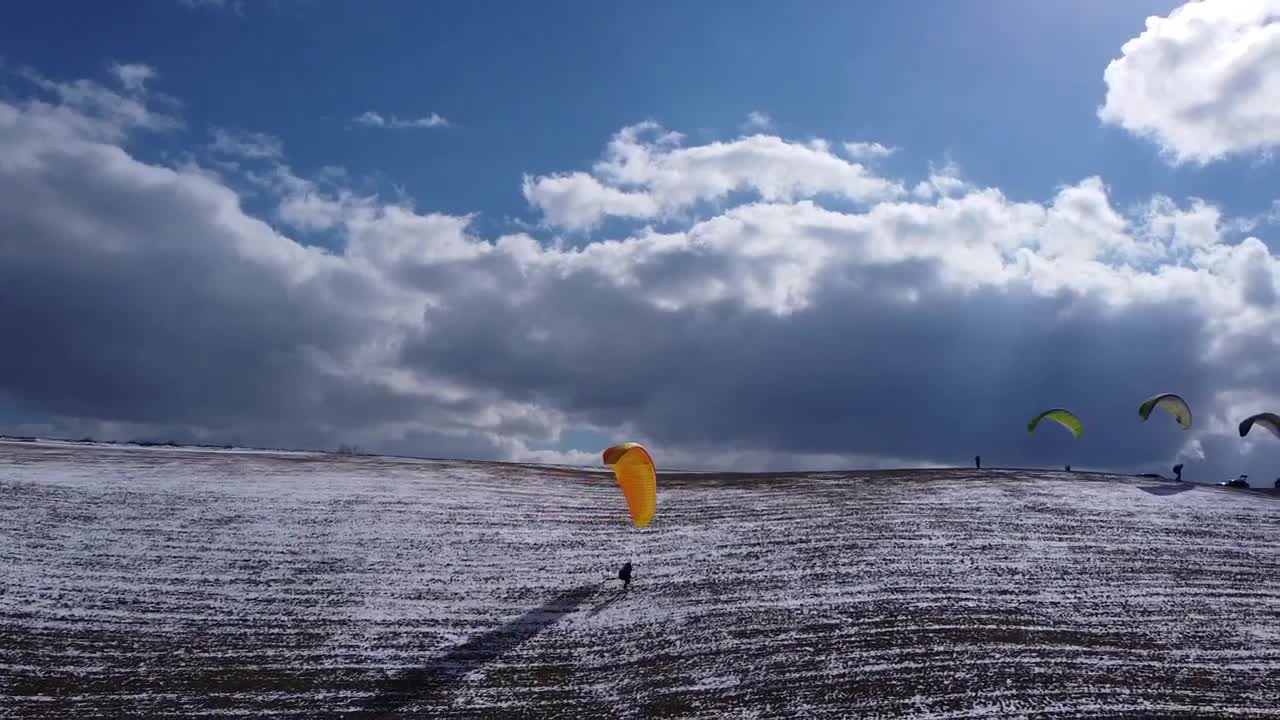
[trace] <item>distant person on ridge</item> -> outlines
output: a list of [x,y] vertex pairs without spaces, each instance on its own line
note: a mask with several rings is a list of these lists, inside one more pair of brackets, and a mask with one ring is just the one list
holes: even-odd
[[1071,472],[1071,466],[1068,464],[1064,466],[1064,470],[1067,472]]
[[1275,487],[1276,489],[1280,489],[1280,478],[1277,478],[1275,482]]
[[980,456],[975,456],[974,460],[975,462],[975,468],[977,469],[981,469],[981,460]]
[[1172,470],[1175,476],[1175,480],[1180,482],[1182,479],[1181,477],[1183,468],[1183,464],[1180,463],[1173,466]]
[[629,585],[632,577],[632,565],[631,561],[627,561],[619,571],[618,576],[624,583],[624,590],[629,589]]

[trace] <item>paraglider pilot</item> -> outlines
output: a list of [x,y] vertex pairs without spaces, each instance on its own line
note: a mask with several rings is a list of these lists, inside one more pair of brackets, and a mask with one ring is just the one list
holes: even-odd
[[1172,470],[1175,476],[1175,480],[1180,482],[1182,479],[1183,464],[1180,463],[1173,466]]
[[980,456],[975,456],[974,460],[975,462],[975,468],[977,469],[981,469],[981,460]]
[[632,565],[631,561],[627,561],[621,568],[619,571],[618,576],[624,583],[624,590],[629,588],[632,576]]

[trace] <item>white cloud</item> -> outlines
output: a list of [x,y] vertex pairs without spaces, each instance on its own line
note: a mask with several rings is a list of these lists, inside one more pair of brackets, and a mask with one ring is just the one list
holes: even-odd
[[1226,222],[1227,231],[1235,233],[1249,233],[1261,228],[1280,225],[1280,200],[1272,202],[1271,206],[1266,210],[1258,213],[1232,218]]
[[190,9],[203,9],[226,10],[238,15],[242,15],[244,9],[243,0],[178,0],[179,4]]
[[[157,166],[132,157],[120,144],[131,114],[97,114],[73,92],[58,103],[0,103],[0,321],[19,353],[0,353],[0,390],[59,427],[169,428],[212,439],[237,434],[251,442],[331,447],[341,442],[416,454],[594,462],[599,448],[556,447],[570,428],[641,440],[680,463],[757,467],[954,462],[979,453],[993,463],[1131,467],[1195,459],[1187,478],[1280,461],[1279,445],[1257,441],[1246,458],[1230,424],[1242,409],[1280,405],[1280,384],[1271,368],[1280,340],[1277,259],[1260,240],[1227,241],[1220,211],[1207,201],[1156,197],[1130,213],[1115,208],[1103,179],[1084,177],[1041,201],[1019,201],[959,179],[954,168],[935,169],[926,202],[904,195],[899,180],[877,177],[815,145],[768,137],[690,146],[655,127],[623,129],[593,169],[526,179],[529,202],[559,225],[606,216],[673,217],[673,225],[560,247],[520,234],[480,238],[468,217],[431,212],[349,188],[342,172],[307,180],[280,165],[262,183],[279,195],[276,212],[290,232],[324,231],[337,240],[330,250],[305,245],[246,212],[233,189],[195,168]],[[1205,421],[1188,433],[1134,419],[1138,400],[1170,387],[1185,394]],[[1083,416],[1091,431],[1079,443],[1023,430],[1030,413],[1064,402]],[[703,199],[723,202],[703,216],[675,217],[675,211]],[[814,198],[827,191],[861,204],[825,207]],[[936,432],[903,432],[924,422]],[[727,193],[751,189],[745,202]]]
[[748,132],[763,131],[770,130],[773,126],[773,120],[768,114],[760,111],[750,111],[743,126],[743,130]]
[[415,118],[400,118],[394,115],[386,116],[374,111],[367,111],[352,119],[358,124],[369,127],[395,129],[414,128],[424,128],[445,127],[450,125],[448,120],[434,112],[429,115]]
[[280,159],[283,154],[283,143],[279,138],[265,133],[239,132],[222,128],[215,128],[211,131],[213,136],[210,148],[213,152],[230,156],[251,159]]
[[317,192],[305,191],[289,195],[281,199],[277,211],[277,215],[282,221],[303,232],[327,230],[339,226],[349,211],[348,197],[334,198]]
[[644,219],[668,218],[700,202],[719,201],[735,191],[749,190],[767,201],[791,201],[829,194],[864,203],[902,195],[905,191],[899,183],[876,176],[865,167],[838,157],[821,144],[789,142],[777,136],[759,135],[693,147],[682,147],[683,136],[666,132],[651,122],[622,129],[610,142],[605,156],[589,174],[580,172],[527,177],[523,186],[526,199],[545,213],[551,223],[572,229],[591,228],[608,216]]
[[125,95],[91,80],[83,79],[72,82],[55,82],[33,70],[23,69],[20,74],[34,85],[56,100],[56,104],[32,98],[24,104],[30,116],[43,116],[65,127],[76,125],[81,130],[87,130],[91,125],[96,132],[118,139],[133,130],[165,131],[179,128],[183,125],[177,117],[157,110],[149,104],[154,99],[145,87],[145,80],[154,76],[154,72],[144,66],[115,66],[111,70],[126,89]]
[[1176,9],[1167,17],[1148,17],[1145,31],[1123,45],[1120,56],[1105,69],[1106,99],[1098,111],[1101,120],[1154,140],[1173,163],[1207,163],[1233,154],[1268,152],[1280,145],[1280,0],[1221,0],[1214,2],[1191,2]]
[[660,211],[658,203],[650,194],[643,192],[630,192],[603,184],[590,174],[581,172],[536,177],[524,176],[522,187],[523,195],[530,203],[539,208],[551,224],[571,230],[580,230],[592,227],[605,217],[612,216],[620,217],[649,218],[657,216]]
[[854,160],[864,162],[870,162],[888,157],[897,152],[898,148],[881,144],[877,142],[845,142],[843,146],[847,156]]
[[1111,207],[1107,191],[1100,178],[1091,177],[1076,185],[1061,189],[1055,198],[1037,244],[1040,254],[1047,259],[1071,258],[1084,261],[1099,259],[1122,261],[1132,260],[1136,257],[1138,244],[1127,234],[1127,220]]
[[126,90],[133,93],[145,93],[145,83],[157,76],[155,69],[147,65],[134,63],[130,64],[113,63],[111,67],[111,71]]
[[911,192],[912,196],[918,199],[927,201],[932,199],[950,197],[964,194],[975,189],[973,185],[963,178],[960,168],[953,162],[949,162],[941,167],[934,167],[931,163],[929,177],[915,185]]

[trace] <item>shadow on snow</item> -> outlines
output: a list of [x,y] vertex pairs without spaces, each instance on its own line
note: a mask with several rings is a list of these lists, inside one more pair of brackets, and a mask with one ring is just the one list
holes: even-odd
[[1189,491],[1194,489],[1194,484],[1190,483],[1182,483],[1173,485],[1138,486],[1138,489],[1153,495],[1162,496],[1169,496]]
[[356,716],[365,718],[390,718],[408,705],[441,700],[450,687],[464,676],[509,652],[553,625],[566,615],[578,611],[603,583],[601,582],[572,588],[561,593],[517,618],[465,641],[420,668],[406,671],[381,683],[376,693]]
[[627,594],[626,589],[619,589],[609,596],[592,607],[588,613],[588,617],[594,617],[614,603],[616,601]]

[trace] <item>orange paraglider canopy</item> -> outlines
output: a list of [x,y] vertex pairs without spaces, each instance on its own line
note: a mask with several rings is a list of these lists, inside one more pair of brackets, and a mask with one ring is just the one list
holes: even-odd
[[656,471],[652,458],[646,449],[638,443],[627,442],[607,448],[603,453],[603,462],[612,468],[617,482],[623,493],[629,508],[633,524],[640,529],[648,526],[656,510]]

